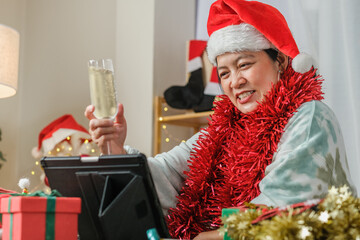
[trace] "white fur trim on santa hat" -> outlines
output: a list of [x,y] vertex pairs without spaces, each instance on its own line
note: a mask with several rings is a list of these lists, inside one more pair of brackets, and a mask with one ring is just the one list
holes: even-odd
[[231,25],[220,29],[212,33],[208,41],[207,47],[207,51],[208,57],[211,63],[215,66],[217,65],[216,61],[216,57],[225,53],[229,52],[252,51],[258,51],[271,48],[275,48],[274,46],[267,38],[251,25],[244,23],[237,25]]
[[295,72],[302,73],[302,74],[307,72],[311,69],[314,64],[314,60],[313,60],[312,56],[306,53],[300,53],[293,59],[292,64],[292,68],[293,68]]
[[41,151],[41,150],[38,149],[38,147],[33,147],[32,152],[31,150],[32,155],[35,159],[39,159],[43,157],[43,155]]
[[43,140],[42,145],[43,151],[45,155],[50,151],[59,143],[68,137],[74,134],[79,134],[80,137],[85,138],[90,138],[90,135],[84,132],[72,129],[60,128],[62,129],[60,129],[53,133],[51,137]]

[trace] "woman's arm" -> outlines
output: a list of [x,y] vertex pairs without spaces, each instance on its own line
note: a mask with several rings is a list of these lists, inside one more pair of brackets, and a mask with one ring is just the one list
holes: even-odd
[[197,133],[191,138],[175,147],[171,150],[167,152],[159,154],[154,157],[148,158],[148,162],[154,182],[163,210],[164,214],[167,214],[168,209],[176,206],[177,201],[177,197],[183,185],[185,177],[184,171],[188,171],[188,161],[192,150],[198,138],[200,133]]

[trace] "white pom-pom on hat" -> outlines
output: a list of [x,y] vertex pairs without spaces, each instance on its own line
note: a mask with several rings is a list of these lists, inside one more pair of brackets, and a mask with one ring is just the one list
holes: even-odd
[[21,178],[18,183],[18,186],[22,189],[28,189],[30,186],[30,180],[27,178]]
[[292,64],[292,68],[297,72],[302,73],[302,74],[307,72],[311,69],[314,64],[315,66],[312,56],[306,53],[300,53],[293,59]]

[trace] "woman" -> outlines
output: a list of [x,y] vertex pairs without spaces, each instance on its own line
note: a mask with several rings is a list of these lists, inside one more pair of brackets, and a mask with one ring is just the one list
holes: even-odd
[[[207,128],[168,152],[149,158],[149,163],[160,200],[168,221],[168,225],[173,238],[222,239],[216,229],[222,224],[219,218],[222,208],[242,205],[244,201],[275,206],[285,205],[325,196],[329,186],[351,185],[346,159],[345,149],[339,126],[332,111],[322,102],[321,77],[317,75],[308,56],[300,53],[284,18],[276,9],[268,5],[253,1],[233,0],[220,0],[211,5],[208,22],[209,37],[207,52],[210,60],[218,69],[219,80],[225,94],[215,103],[214,112]],[[102,149],[106,149],[105,141],[111,141],[115,153],[128,153],[137,151],[124,145],[126,134],[126,123],[122,104],[115,121],[95,119],[93,115],[94,107],[89,105],[84,114],[90,119],[90,132],[94,140]]]

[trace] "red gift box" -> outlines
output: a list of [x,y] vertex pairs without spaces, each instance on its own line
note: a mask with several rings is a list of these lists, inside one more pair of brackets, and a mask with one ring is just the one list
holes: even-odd
[[19,240],[32,239],[43,240],[41,239],[68,240],[77,239],[78,231],[78,215],[81,211],[81,199],[79,198],[51,197],[11,196],[13,197],[3,198],[1,200],[1,207],[3,231],[3,240]]
[[[1,208],[1,198],[3,198],[10,197],[12,193],[13,194],[16,194],[16,192],[9,190],[5,190],[7,189],[0,188],[0,210]],[[0,212],[0,228],[2,228],[2,217]]]

